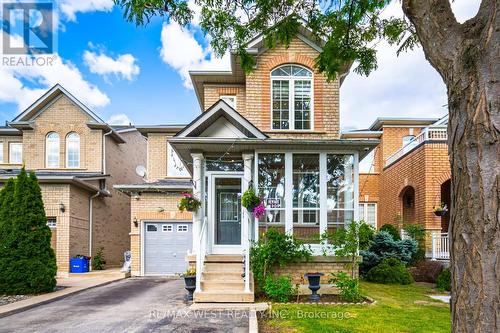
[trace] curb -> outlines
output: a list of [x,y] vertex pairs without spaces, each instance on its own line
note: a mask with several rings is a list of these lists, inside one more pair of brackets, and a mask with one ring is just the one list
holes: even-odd
[[66,297],[75,295],[79,293],[99,287],[107,285],[127,278],[125,277],[114,280],[105,282],[100,284],[77,290],[61,295],[53,297],[53,298],[38,302],[38,303],[31,304],[14,309],[0,314],[0,319],[6,317],[22,312],[26,311],[39,306],[44,305],[66,298]]

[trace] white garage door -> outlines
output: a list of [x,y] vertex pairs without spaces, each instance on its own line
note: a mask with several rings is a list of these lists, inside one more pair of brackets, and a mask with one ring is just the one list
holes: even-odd
[[144,235],[144,275],[162,275],[183,273],[187,268],[187,263],[185,257],[189,249],[192,249],[192,223],[188,222],[162,222],[153,221],[149,222],[145,222],[144,228],[145,230]]

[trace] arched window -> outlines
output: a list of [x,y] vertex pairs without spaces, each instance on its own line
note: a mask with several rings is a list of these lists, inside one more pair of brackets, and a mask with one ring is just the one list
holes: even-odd
[[274,69],[271,73],[271,89],[272,129],[283,130],[293,129],[298,130],[308,130],[312,128],[312,72],[306,68],[296,65],[284,65]]
[[67,135],[66,140],[66,164],[67,168],[80,168],[80,138],[78,134],[74,132],[72,132]]
[[60,139],[58,134],[54,132],[49,132],[46,137],[46,168],[59,168],[60,164],[59,156],[60,152]]

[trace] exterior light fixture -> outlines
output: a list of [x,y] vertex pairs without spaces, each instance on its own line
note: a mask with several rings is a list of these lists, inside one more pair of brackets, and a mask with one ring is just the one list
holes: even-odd
[[134,226],[137,227],[138,227],[138,220],[135,216],[133,219]]
[[164,212],[164,208],[162,207],[158,207],[157,210],[157,212],[162,213],[160,212]]
[[59,208],[60,212],[64,213],[65,211],[65,206],[63,202],[60,202],[59,204]]

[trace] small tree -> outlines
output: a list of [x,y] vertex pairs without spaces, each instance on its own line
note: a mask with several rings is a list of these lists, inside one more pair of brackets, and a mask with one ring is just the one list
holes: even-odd
[[15,182],[9,181],[0,196],[0,229],[1,245],[0,256],[0,292],[7,294],[34,294],[52,291],[56,284],[55,276],[57,271],[55,256],[50,244],[51,232],[46,223],[46,218],[40,188],[36,176],[32,173],[28,176],[23,167]]

